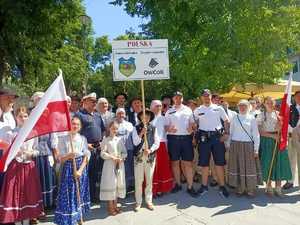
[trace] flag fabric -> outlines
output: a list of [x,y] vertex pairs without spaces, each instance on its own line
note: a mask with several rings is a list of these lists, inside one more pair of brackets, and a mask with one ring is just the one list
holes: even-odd
[[24,124],[11,144],[0,160],[0,172],[5,172],[8,166],[12,160],[16,157],[17,153],[21,146],[25,141],[42,135],[51,133],[55,132],[70,131],[71,129],[70,115],[67,103],[67,97],[64,83],[62,74],[60,74],[47,90],[37,105],[30,114],[28,120]]
[[293,73],[291,71],[289,77],[284,96],[282,100],[280,112],[280,115],[282,119],[282,125],[281,136],[279,146],[279,150],[282,151],[286,149],[288,140],[288,132],[289,122],[290,112],[292,89],[292,77]]

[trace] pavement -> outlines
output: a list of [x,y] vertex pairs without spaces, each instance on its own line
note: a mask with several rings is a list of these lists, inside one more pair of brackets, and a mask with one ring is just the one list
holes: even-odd
[[[269,197],[265,195],[263,187],[260,187],[256,197],[252,199],[245,197],[237,197],[233,192],[227,200],[219,195],[217,188],[210,188],[206,195],[196,198],[192,198],[183,190],[175,194],[168,194],[154,200],[155,210],[153,211],[143,208],[138,212],[133,212],[134,204],[134,199],[132,195],[122,201],[122,205],[123,213],[116,216],[107,216],[105,201],[93,206],[89,215],[84,220],[84,224],[89,225],[95,224],[104,225],[249,225],[300,225],[300,193],[299,188],[294,188],[285,193],[285,196],[281,198],[277,197]],[[53,214],[50,214],[42,224],[46,225],[53,224]]]

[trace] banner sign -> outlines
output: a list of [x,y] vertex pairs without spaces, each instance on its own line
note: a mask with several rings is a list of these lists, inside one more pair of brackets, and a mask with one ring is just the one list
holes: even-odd
[[143,80],[154,80],[169,79],[169,69],[168,46],[168,39],[159,39],[157,40],[132,40],[112,41],[112,51],[113,73],[113,80],[116,81]]

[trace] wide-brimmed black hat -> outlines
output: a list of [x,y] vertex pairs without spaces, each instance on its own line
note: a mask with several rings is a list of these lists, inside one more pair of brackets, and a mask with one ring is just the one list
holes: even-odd
[[[148,122],[151,122],[155,117],[154,113],[148,109],[146,109],[145,112],[146,115],[150,116],[150,121]],[[143,114],[143,111],[142,111],[138,113],[137,118],[138,116],[139,121],[143,122],[141,118]]]
[[0,96],[15,96],[13,97],[18,98],[19,97],[14,90],[6,88],[0,88]]

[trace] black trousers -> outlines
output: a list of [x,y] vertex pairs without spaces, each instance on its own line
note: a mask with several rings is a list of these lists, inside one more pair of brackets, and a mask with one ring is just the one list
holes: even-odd
[[93,203],[97,203],[99,201],[100,185],[102,171],[104,160],[101,158],[99,150],[94,149],[91,153],[91,156],[89,161],[88,170],[89,181],[90,191],[90,196],[91,200]]

